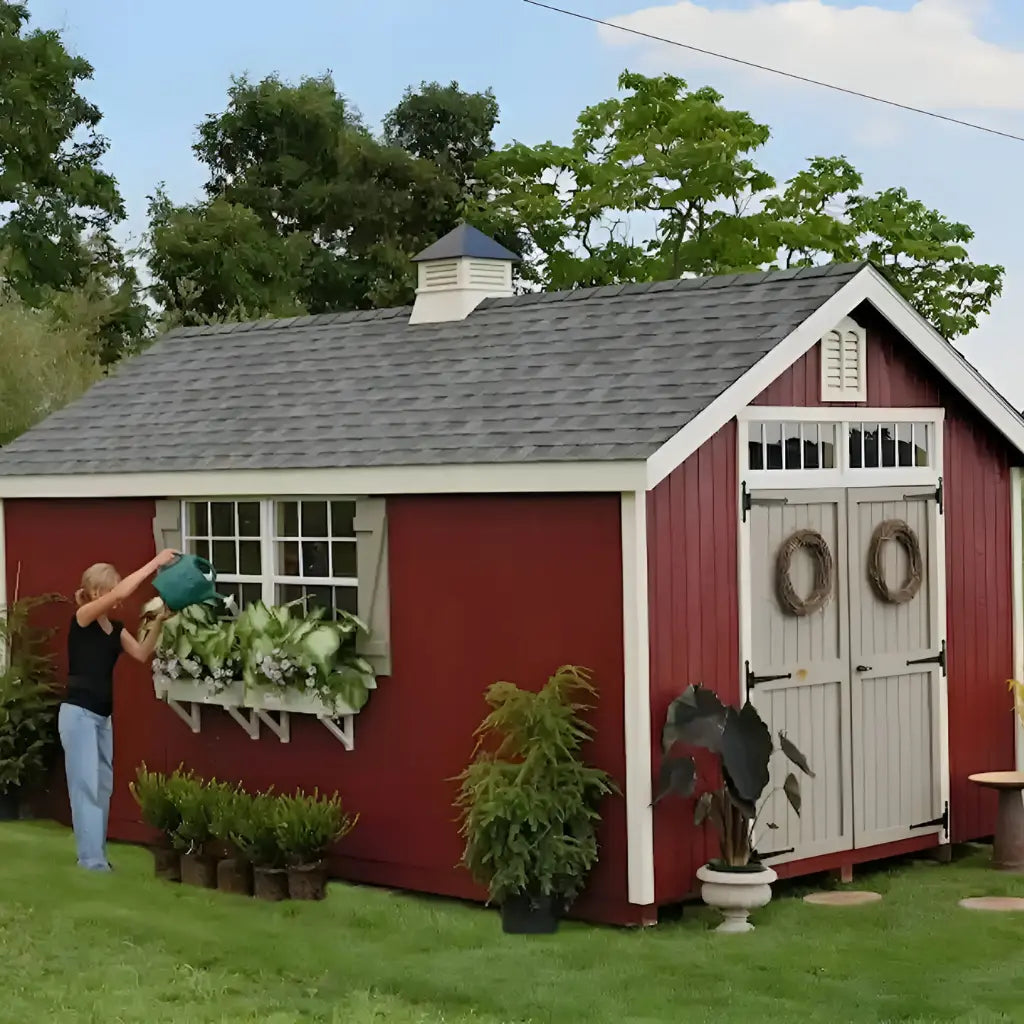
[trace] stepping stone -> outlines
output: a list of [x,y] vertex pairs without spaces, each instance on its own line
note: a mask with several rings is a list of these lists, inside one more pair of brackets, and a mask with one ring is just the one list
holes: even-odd
[[959,906],[969,909],[976,910],[1005,912],[1010,911],[1024,911],[1024,898],[999,896],[969,898],[959,901]]
[[849,891],[848,890],[813,893],[804,897],[805,902],[818,905],[831,906],[856,906],[881,901],[882,897],[879,893],[867,891]]

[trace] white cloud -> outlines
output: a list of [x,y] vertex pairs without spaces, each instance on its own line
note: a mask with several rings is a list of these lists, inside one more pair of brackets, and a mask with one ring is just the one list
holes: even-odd
[[[1024,110],[1024,53],[981,39],[978,26],[989,0],[919,0],[906,12],[866,5],[840,9],[820,0],[780,0],[774,3],[756,2],[747,8],[710,10],[691,0],[661,5],[610,19],[613,23],[848,88],[931,109],[991,109],[1009,111]],[[664,70],[672,66],[722,66],[722,62],[673,46],[647,41],[611,28],[599,29],[607,45],[643,46]],[[760,86],[783,85],[784,79],[751,69]]]

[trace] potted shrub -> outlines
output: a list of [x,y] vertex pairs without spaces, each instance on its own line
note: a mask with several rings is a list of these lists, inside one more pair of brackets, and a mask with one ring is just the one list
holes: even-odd
[[189,775],[183,777],[175,790],[175,803],[181,819],[174,831],[171,841],[181,854],[181,881],[186,884],[213,889],[216,885],[216,858],[207,847],[215,840],[212,825],[219,804],[224,798],[225,787],[214,780],[208,783]]
[[587,669],[569,665],[559,668],[539,692],[526,691],[506,681],[492,684],[484,694],[491,710],[477,730],[479,753],[458,779],[461,784],[457,802],[465,844],[463,862],[477,881],[488,887],[490,900],[501,905],[504,931],[511,933],[550,933],[557,929],[558,919],[579,894],[599,856],[596,834],[600,802],[616,788],[607,774],[584,763],[579,751],[593,731],[579,716],[591,706],[584,700],[596,694]]
[[278,840],[288,868],[288,892],[291,899],[310,900],[324,899],[328,872],[326,857],[331,845],[350,832],[357,820],[343,810],[340,798],[337,794],[330,798],[321,798],[316,790],[311,796],[301,793],[279,799]]
[[288,898],[288,882],[285,857],[279,838],[280,798],[268,791],[254,796],[244,804],[244,812],[237,821],[237,830],[233,836],[233,843],[253,867],[253,893],[257,898],[274,901]]
[[57,698],[52,660],[44,648],[50,632],[31,627],[28,614],[36,607],[53,599],[45,598],[16,601],[0,613],[0,642],[2,649],[0,668],[0,820],[18,818],[22,791],[45,777],[55,747]]
[[[718,759],[722,785],[703,793],[696,803],[694,822],[699,826],[710,822],[719,835],[720,857],[698,869],[704,902],[722,911],[724,920],[717,930],[725,932],[745,932],[753,929],[747,918],[751,910],[765,905],[771,900],[771,884],[777,877],[773,870],[760,862],[755,846],[755,829],[759,814],[758,805],[769,782],[769,763],[776,751],[770,731],[749,701],[740,709],[723,705],[714,693],[699,685],[691,686],[669,706],[663,733],[663,752],[656,803],[671,793],[688,799],[696,789],[698,769],[692,755],[671,755],[676,746],[705,749]],[[814,777],[804,755],[780,732],[778,750],[804,774]],[[801,801],[799,778],[790,771],[781,787],[791,807],[799,816]],[[778,825],[768,822],[764,828],[774,830]]]
[[130,789],[145,823],[158,832],[160,836],[159,840],[148,846],[154,858],[154,872],[156,877],[168,881],[181,881],[181,854],[174,846],[173,838],[181,822],[177,790],[185,778],[180,768],[169,776],[148,770],[144,762],[138,769],[135,781],[130,784]]
[[251,895],[253,887],[252,866],[239,848],[234,838],[248,815],[252,797],[239,787],[224,786],[219,800],[214,802],[211,811],[211,831],[214,837],[211,854],[217,858],[216,869],[216,885],[219,890],[240,895]]

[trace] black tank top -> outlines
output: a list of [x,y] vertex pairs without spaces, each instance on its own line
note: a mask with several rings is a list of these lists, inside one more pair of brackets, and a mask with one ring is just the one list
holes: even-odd
[[107,634],[96,620],[85,627],[79,625],[77,618],[73,616],[68,637],[69,682],[65,702],[85,709],[104,717],[110,716],[113,708],[113,670],[121,651],[121,634],[124,628],[122,623],[113,620],[111,633]]

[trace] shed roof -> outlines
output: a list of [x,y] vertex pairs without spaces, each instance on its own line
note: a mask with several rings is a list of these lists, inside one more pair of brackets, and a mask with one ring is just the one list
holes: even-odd
[[465,321],[409,326],[406,308],[175,330],[0,452],[0,474],[7,476],[525,463],[646,459],[764,357],[866,266],[855,264],[617,286],[485,300]]

